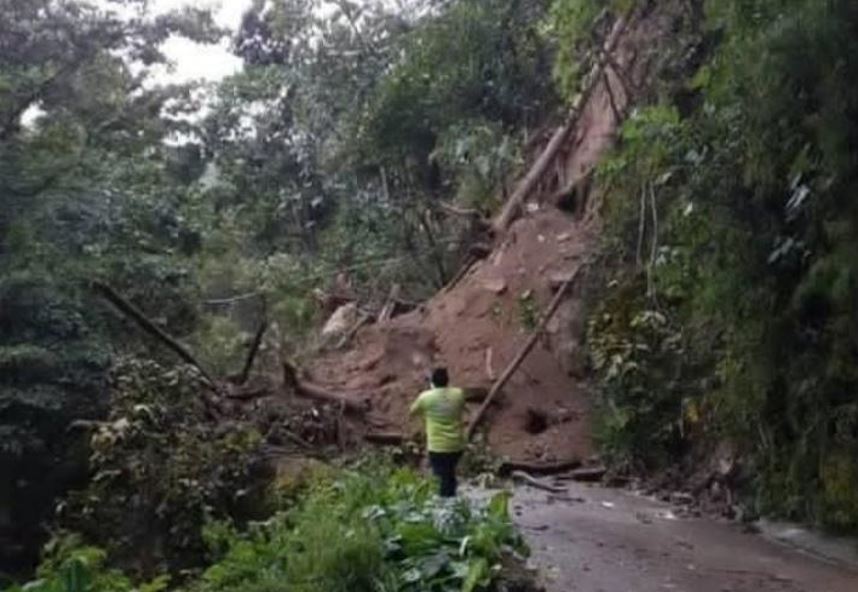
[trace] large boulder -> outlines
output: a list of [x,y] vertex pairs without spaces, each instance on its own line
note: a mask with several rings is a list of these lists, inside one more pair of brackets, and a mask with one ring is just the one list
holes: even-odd
[[323,339],[331,339],[345,334],[357,321],[359,313],[356,303],[349,303],[338,307],[325,324],[321,333]]

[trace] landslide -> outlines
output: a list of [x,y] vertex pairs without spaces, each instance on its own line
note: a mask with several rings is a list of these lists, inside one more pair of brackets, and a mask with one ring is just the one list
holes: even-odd
[[[456,385],[488,389],[527,337],[529,324],[552,296],[552,288],[580,266],[589,252],[595,238],[588,226],[551,207],[518,220],[490,257],[473,268],[454,288],[438,294],[417,310],[360,330],[347,352],[331,352],[316,359],[308,368],[311,379],[339,390],[372,394],[371,423],[381,430],[415,430],[418,426],[407,422],[407,408],[414,396],[426,387],[428,369],[434,365],[447,365]],[[488,443],[496,454],[549,461],[584,458],[590,454],[589,412],[582,363],[580,338],[583,332],[583,303],[574,296],[566,300],[553,318],[544,336],[508,383],[496,408],[489,413]]]
[[[407,420],[408,405],[427,384],[427,373],[433,365],[447,365],[457,386],[488,389],[524,344],[557,287],[597,254],[599,247],[601,190],[589,188],[593,170],[616,141],[621,123],[636,103],[646,101],[653,89],[649,81],[664,61],[672,40],[670,34],[686,16],[680,3],[651,3],[605,28],[604,55],[596,59],[576,107],[555,135],[562,142],[549,141],[532,166],[544,165],[522,204],[507,204],[499,218],[514,210],[513,223],[500,229],[490,255],[472,266],[460,281],[446,288],[412,312],[360,329],[345,350],[324,352],[305,367],[307,378],[334,391],[364,393],[372,399],[363,430],[402,431],[413,437],[420,426]],[[586,300],[578,279],[537,343],[506,385],[485,422],[486,440],[493,453],[515,460],[547,462],[587,459],[592,453],[591,414],[584,343]]]

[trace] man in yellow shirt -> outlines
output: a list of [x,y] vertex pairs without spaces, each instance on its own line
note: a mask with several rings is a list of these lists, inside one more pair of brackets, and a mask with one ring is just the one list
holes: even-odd
[[455,497],[457,488],[456,467],[465,447],[465,440],[463,432],[463,418],[465,403],[465,395],[463,390],[449,386],[449,377],[446,368],[438,368],[432,371],[431,380],[432,389],[422,392],[410,407],[410,414],[422,416],[425,422],[428,454],[432,470],[440,482],[440,497]]

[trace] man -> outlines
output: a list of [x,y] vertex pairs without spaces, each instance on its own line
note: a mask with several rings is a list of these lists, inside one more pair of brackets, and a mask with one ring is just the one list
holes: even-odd
[[440,497],[455,497],[457,487],[456,468],[465,446],[463,430],[463,415],[465,404],[465,395],[462,389],[449,387],[449,378],[446,368],[435,368],[431,376],[431,389],[421,393],[410,407],[411,416],[419,415],[424,418],[427,438],[427,447],[430,464],[433,472],[440,482]]

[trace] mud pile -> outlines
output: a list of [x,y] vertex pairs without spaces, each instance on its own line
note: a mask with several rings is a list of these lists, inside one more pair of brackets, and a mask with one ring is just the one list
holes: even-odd
[[[435,296],[416,311],[360,330],[346,352],[330,352],[316,359],[307,369],[312,380],[338,390],[369,393],[373,402],[369,421],[375,429],[415,432],[420,426],[407,420],[407,408],[415,396],[426,387],[428,371],[434,365],[446,365],[457,385],[487,389],[509,363],[528,336],[540,312],[546,307],[555,289],[584,262],[594,238],[586,226],[558,210],[550,209],[532,213],[516,222],[491,256],[474,267],[456,286]],[[584,330],[582,303],[574,290],[550,322],[544,336],[511,379],[488,418],[488,443],[496,453],[514,458],[549,461],[585,458],[590,454],[589,411],[581,340]]]

